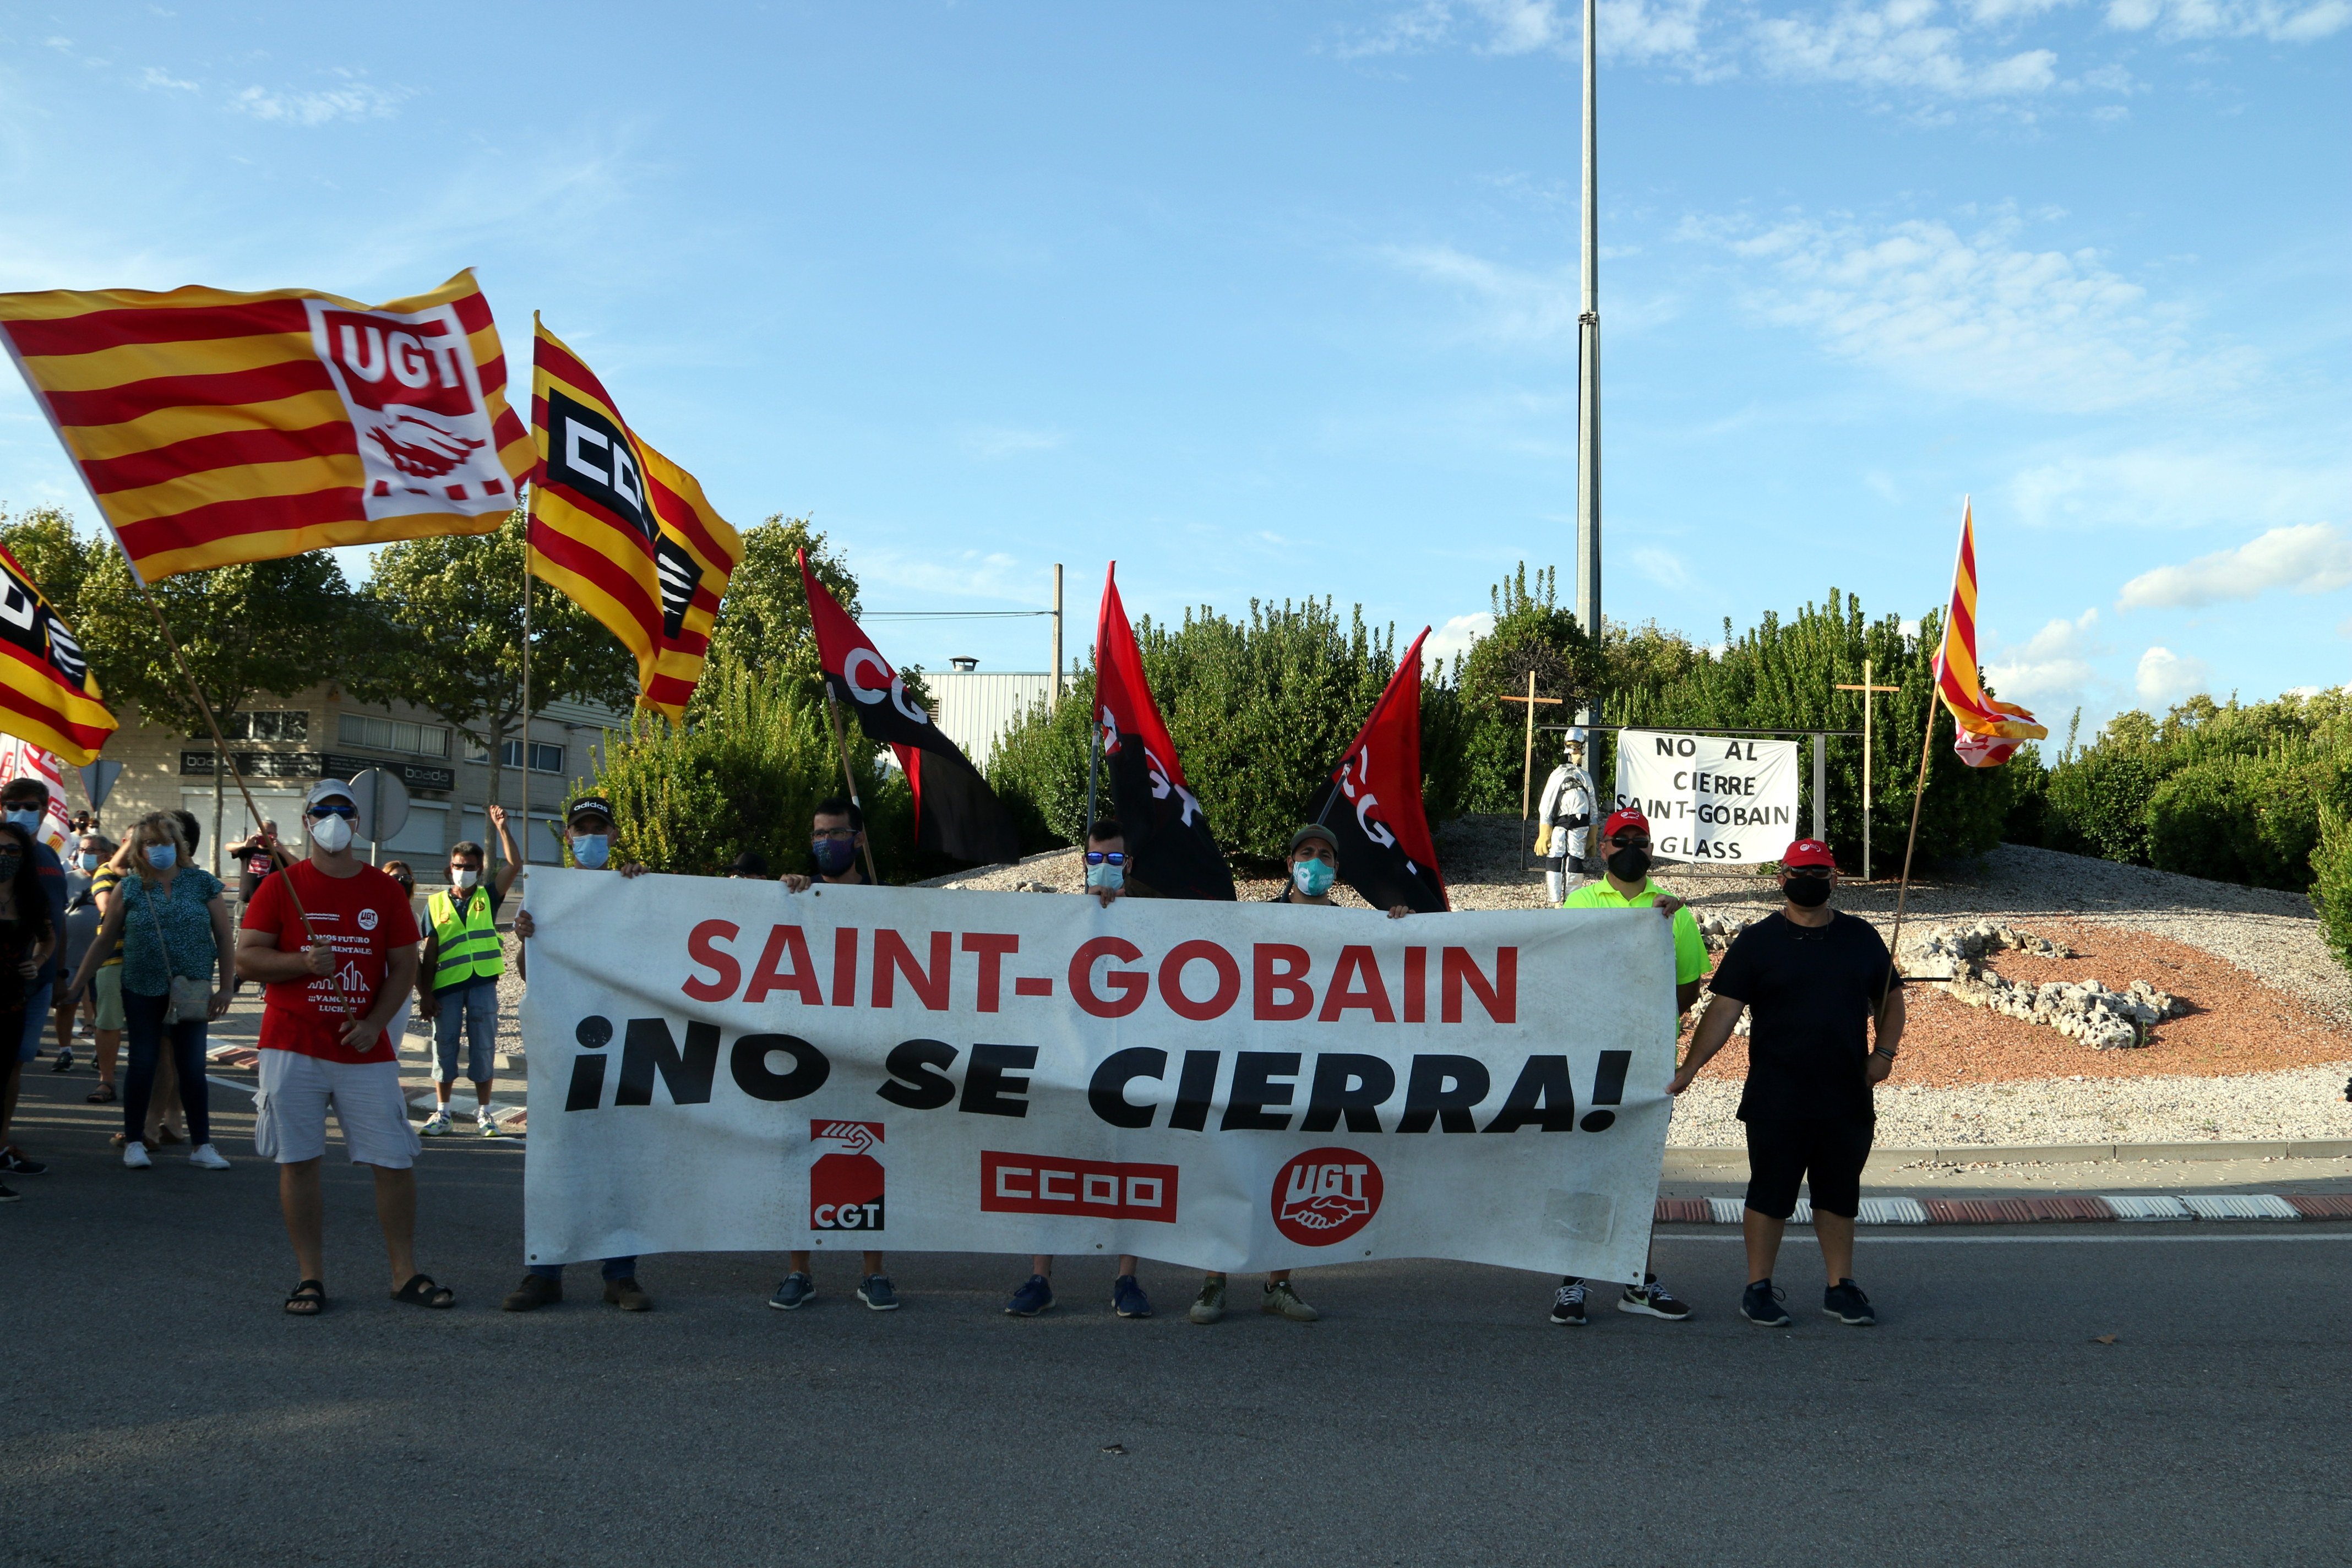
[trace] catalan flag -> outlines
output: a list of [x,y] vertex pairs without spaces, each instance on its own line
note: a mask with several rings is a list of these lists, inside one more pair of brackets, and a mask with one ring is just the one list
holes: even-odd
[[631,431],[598,377],[535,318],[532,423],[539,460],[531,486],[529,564],[533,574],[562,591],[614,634],[636,658],[642,705],[680,721],[701,673],[721,597],[742,549],[740,534],[716,513],[695,479]]
[[[1977,574],[1973,545],[1971,508],[1966,501],[1952,596],[1937,659],[1937,690],[1962,731],[1970,735],[2016,742],[2044,739],[2048,732],[2026,709],[1990,699],[1982,689],[1976,647]],[[1964,755],[1974,765],[1987,765],[1987,762]],[[2006,757],[2005,753],[1989,760],[1994,765]]]
[[488,306],[468,270],[430,293],[374,307],[307,289],[239,293],[190,287],[162,294],[124,289],[0,294],[0,332],[141,580],[320,548],[495,530],[530,469],[528,437],[505,399],[506,366]]
[[[59,755],[77,767],[94,762],[118,723],[101,701],[100,688],[76,639],[14,556],[0,546],[0,729],[29,747]],[[62,798],[62,786],[53,791],[53,800]]]

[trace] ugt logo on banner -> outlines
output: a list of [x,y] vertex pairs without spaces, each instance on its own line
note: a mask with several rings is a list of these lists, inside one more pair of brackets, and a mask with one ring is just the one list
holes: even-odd
[[811,1145],[829,1151],[820,1154],[811,1168],[809,1183],[810,1225],[813,1229],[879,1231],[885,1228],[885,1167],[867,1152],[883,1141],[884,1126],[878,1122],[812,1121]]
[[1289,1240],[1307,1246],[1331,1246],[1356,1234],[1375,1216],[1384,1194],[1381,1172],[1369,1155],[1345,1148],[1321,1147],[1299,1153],[1277,1171],[1270,1194],[1276,1227]]

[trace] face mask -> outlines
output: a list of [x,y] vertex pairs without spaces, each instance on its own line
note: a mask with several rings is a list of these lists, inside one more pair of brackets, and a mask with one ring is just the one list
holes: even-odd
[[338,816],[328,816],[313,819],[311,826],[311,840],[314,845],[331,854],[338,853],[348,847],[354,835],[351,819]]
[[1827,902],[1831,890],[1829,878],[1790,877],[1784,884],[1784,890],[1790,901],[1801,908],[1817,908]]
[[850,869],[857,858],[854,839],[845,841],[829,838],[818,838],[812,841],[812,855],[818,870],[826,877],[837,876]]
[[86,872],[94,872],[101,863],[101,858],[97,852],[82,852],[77,858],[77,864]]
[[42,810],[24,807],[9,808],[5,814],[5,820],[24,829],[28,833],[37,833],[41,826],[46,814]]
[[1294,884],[1302,894],[1310,898],[1321,897],[1328,892],[1337,879],[1336,867],[1318,858],[1303,862],[1293,863],[1291,869]]
[[176,863],[177,848],[169,843],[147,846],[143,851],[147,863],[154,869],[160,871],[171,869]]
[[471,868],[457,869],[453,874],[453,880],[456,887],[462,891],[470,891],[478,886],[480,879],[480,871]]
[[604,834],[581,834],[572,836],[571,842],[575,861],[581,868],[593,869],[604,868],[608,861],[610,851],[610,837]]
[[21,855],[14,849],[0,851],[0,883],[13,882],[21,863]]
[[1106,863],[1086,867],[1085,880],[1087,889],[1123,890],[1124,876],[1124,866]]
[[1652,857],[1647,851],[1629,847],[1613,850],[1607,858],[1607,868],[1612,875],[1623,881],[1638,881],[1644,879],[1652,864]]

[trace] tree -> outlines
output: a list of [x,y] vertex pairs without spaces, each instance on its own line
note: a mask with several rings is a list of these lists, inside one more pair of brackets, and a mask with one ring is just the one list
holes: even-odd
[[[1527,696],[1528,674],[1534,674],[1538,696],[1563,699],[1563,704],[1539,711],[1538,724],[1568,721],[1581,706],[1598,700],[1605,681],[1603,658],[1570,612],[1558,603],[1556,568],[1544,568],[1530,577],[1523,561],[1514,575],[1492,588],[1493,628],[1456,661],[1450,679],[1461,708],[1462,753],[1456,799],[1461,810],[1516,814],[1521,811],[1526,764],[1526,708],[1504,698]],[[1546,770],[1557,757],[1557,746],[1549,756],[1538,752],[1539,769]]]
[[404,700],[431,710],[488,753],[486,805],[499,799],[505,742],[555,701],[573,700],[625,710],[634,702],[637,688],[635,660],[617,638],[561,592],[534,582],[531,592],[530,712],[524,712],[522,605],[527,514],[519,508],[491,534],[437,536],[397,542],[378,552],[373,576],[359,597],[373,619],[368,633],[384,654],[355,668],[349,683],[355,694],[372,700]]
[[[291,696],[326,680],[350,678],[359,656],[354,597],[334,556],[321,552],[183,574],[154,584],[142,595],[120,551],[100,543],[76,595],[76,616],[68,617],[108,697],[136,701],[143,719],[174,718],[190,737],[209,740],[211,733],[150,607],[151,593],[224,735],[255,695]],[[222,839],[226,768],[215,747],[213,843],[216,855]]]
[[796,553],[805,548],[813,574],[854,618],[859,615],[858,586],[853,574],[805,519],[787,519],[779,514],[743,532],[743,555],[731,575],[720,605],[710,648],[710,663],[730,662],[752,670],[775,673],[814,694],[821,685],[821,668]]
[[68,627],[79,632],[79,600],[81,585],[101,553],[119,553],[106,538],[84,540],[78,532],[70,514],[59,508],[44,506],[11,517],[0,512],[0,542],[18,561]]

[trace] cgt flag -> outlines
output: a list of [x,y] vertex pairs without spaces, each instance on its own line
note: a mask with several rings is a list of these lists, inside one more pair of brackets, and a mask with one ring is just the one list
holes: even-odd
[[904,683],[860,628],[810,571],[803,550],[797,555],[827,688],[835,700],[854,712],[865,736],[890,746],[907,774],[915,802],[918,847],[971,862],[994,864],[1019,858],[1019,833],[1010,815],[961,751],[906,693]]
[[14,735],[0,734],[0,785],[24,777],[41,783],[47,791],[47,804],[42,826],[34,837],[62,858],[74,837],[67,806],[62,771],[57,754],[37,743]]
[[[75,638],[13,555],[0,547],[0,728],[36,750],[57,753],[77,767],[92,763],[118,724],[101,701],[100,689]],[[52,801],[62,799],[61,778],[53,789]]]
[[539,461],[530,495],[529,570],[562,591],[614,634],[636,658],[642,705],[680,721],[700,676],[721,597],[742,551],[740,537],[709,505],[697,480],[631,431],[597,377],[535,319],[532,420]]
[[373,307],[307,289],[240,294],[214,289],[61,291],[0,295],[0,333],[141,581],[335,546],[495,530],[531,462],[527,435],[505,400],[506,365],[488,305],[468,270],[428,294]]
[[1419,913],[1450,910],[1423,808],[1420,743],[1421,649],[1428,633],[1426,626],[1412,646],[1315,803],[1316,819],[1332,829],[1339,842],[1339,876],[1377,910],[1405,905]]
[[[1976,624],[1978,581],[1973,545],[1971,506],[1966,501],[1952,595],[1936,665],[1936,690],[1961,731],[1958,755],[1972,767],[1991,767],[2005,762],[2017,742],[2045,738],[2048,732],[2026,709],[1990,699],[1982,689],[1977,656]],[[1981,742],[1972,748],[1964,743],[1972,737]],[[2011,742],[2006,749],[1992,742]]]
[[1096,722],[1116,813],[1123,829],[1131,879],[1160,897],[1233,901],[1236,896],[1231,871],[1198,803],[1187,786],[1180,761],[1150,693],[1134,637],[1116,587],[1114,562],[1107,572],[1096,640]]

